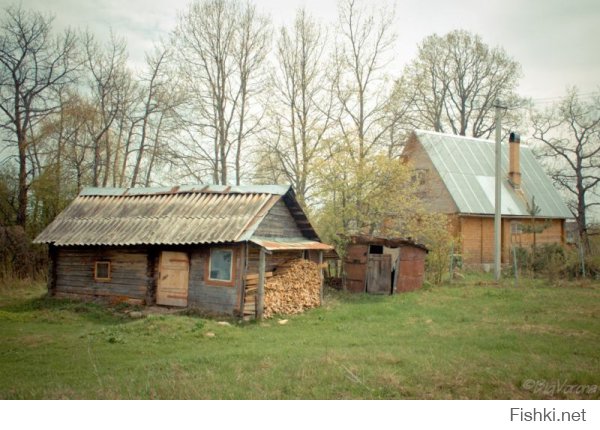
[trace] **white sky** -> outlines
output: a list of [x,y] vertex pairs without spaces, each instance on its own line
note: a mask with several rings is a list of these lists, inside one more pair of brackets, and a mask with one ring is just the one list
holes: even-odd
[[[415,56],[418,42],[431,33],[441,34],[460,28],[480,34],[485,42],[492,46],[501,46],[522,65],[523,73],[519,93],[544,102],[564,94],[567,86],[577,85],[583,94],[600,89],[600,50],[597,45],[600,40],[600,0],[397,0],[396,5],[396,29],[397,36],[395,61],[390,66],[389,72],[392,77],[398,76],[403,66]],[[177,14],[185,9],[190,0],[21,0],[24,7],[54,13],[56,27],[90,28],[98,37],[107,37],[110,29],[127,39],[132,63],[142,64],[145,52],[150,49],[155,41],[166,38],[175,25]],[[271,15],[276,27],[291,21],[297,8],[303,6],[330,28],[337,15],[337,4],[335,0],[252,0],[262,11]],[[367,4],[379,5],[383,1],[371,0]],[[0,0],[3,7],[15,2]]]

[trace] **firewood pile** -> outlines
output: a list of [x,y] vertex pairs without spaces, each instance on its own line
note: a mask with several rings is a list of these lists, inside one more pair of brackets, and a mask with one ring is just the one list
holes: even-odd
[[301,313],[306,309],[316,307],[320,305],[320,294],[321,282],[319,265],[310,261],[302,259],[294,259],[280,265],[275,270],[272,277],[267,277],[265,284],[264,309],[264,318],[269,318],[276,314],[294,314]]

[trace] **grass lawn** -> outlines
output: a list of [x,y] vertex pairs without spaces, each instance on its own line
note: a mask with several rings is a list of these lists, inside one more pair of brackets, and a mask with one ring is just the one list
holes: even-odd
[[6,285],[0,288],[0,398],[117,398],[271,399],[290,398],[329,399],[395,399],[402,398],[435,399],[461,398],[526,399],[565,398],[600,399],[600,282],[551,286],[541,281],[529,282],[527,286],[515,288],[508,282],[502,287],[470,277],[459,283],[393,296],[348,295],[330,291],[323,307],[292,318],[283,326],[277,318],[261,323],[239,323],[230,319],[231,326],[219,325],[217,320],[183,314],[150,314],[141,319],[130,319],[125,308],[45,298],[43,285]]

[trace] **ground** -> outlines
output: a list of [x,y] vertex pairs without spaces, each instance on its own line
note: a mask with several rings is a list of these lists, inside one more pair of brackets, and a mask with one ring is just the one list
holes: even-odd
[[[328,292],[324,307],[286,318],[287,324],[279,324],[280,318],[250,323],[206,318],[191,312],[145,314],[144,309],[94,304],[45,298],[42,284],[23,283],[0,287],[0,399],[110,398],[279,399],[283,398],[340,399],[600,399],[600,282],[563,283],[559,286],[540,280],[515,288],[510,281],[500,287],[480,277],[470,277],[461,282],[394,296],[367,296]],[[130,313],[142,310],[142,318],[131,318]]]

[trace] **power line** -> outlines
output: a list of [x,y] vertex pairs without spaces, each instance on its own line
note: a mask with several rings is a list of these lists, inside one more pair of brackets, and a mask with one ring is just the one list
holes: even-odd
[[[564,95],[562,96],[542,97],[532,98],[527,99],[532,102],[532,104],[538,105],[541,104],[551,104],[564,99],[568,96]],[[577,99],[590,99],[598,94],[598,92],[587,92],[589,93],[578,94],[574,97]]]

